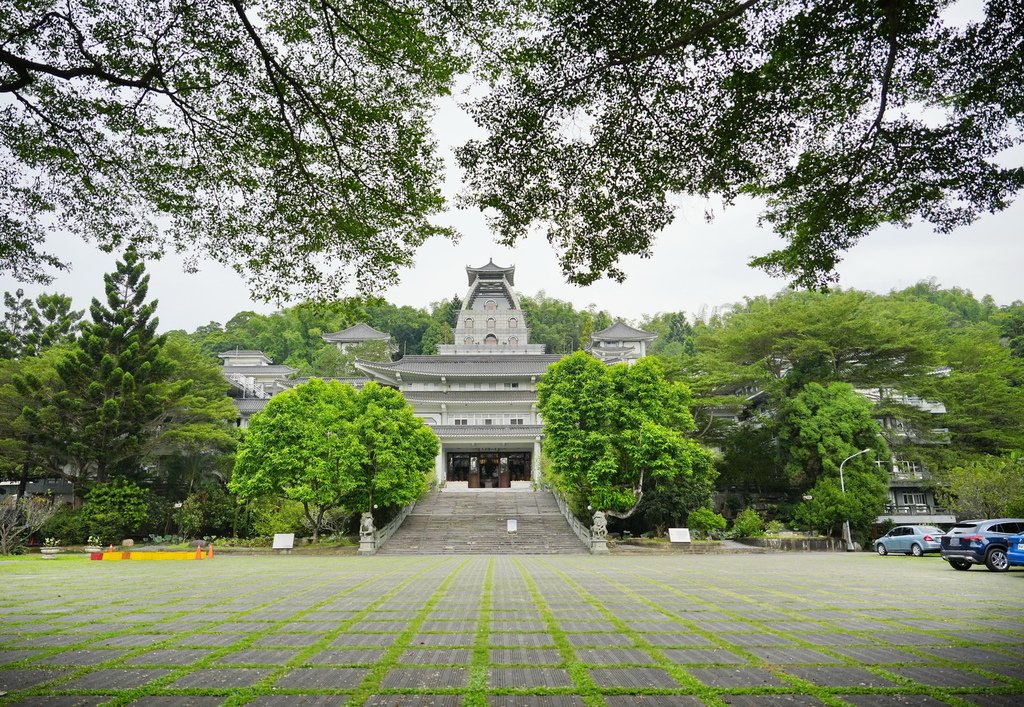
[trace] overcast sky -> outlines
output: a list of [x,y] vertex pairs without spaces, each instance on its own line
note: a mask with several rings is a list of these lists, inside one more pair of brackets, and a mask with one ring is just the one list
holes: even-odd
[[[465,266],[479,266],[492,259],[501,266],[516,265],[516,291],[531,295],[539,291],[582,307],[591,304],[632,321],[662,311],[683,311],[692,314],[784,288],[787,283],[746,266],[748,260],[782,245],[770,230],[757,226],[758,203],[745,200],[724,211],[700,200],[685,201],[673,224],[658,236],[651,259],[631,257],[621,261],[628,278],[623,284],[605,281],[583,288],[564,283],[555,255],[543,236],[533,236],[513,250],[495,245],[481,213],[451,209],[437,219],[462,233],[459,243],[434,238],[419,249],[414,267],[402,272],[401,282],[382,294],[392,303],[421,307],[466,290]],[[980,297],[990,293],[1000,305],[1024,298],[1021,275],[1024,264],[1024,207],[1018,202],[1005,212],[985,216],[973,225],[945,235],[934,234],[925,224],[906,229],[883,228],[858,244],[839,267],[840,286],[882,293],[933,278],[943,287],[962,287]],[[180,259],[169,255],[164,261],[149,264],[151,297],[158,298],[161,329],[194,329],[213,320],[222,324],[240,311],[272,312],[279,306],[251,300],[248,284],[233,272],[214,263],[204,264],[198,274],[183,274]],[[55,290],[72,296],[76,308],[86,309],[92,297],[102,297],[102,273],[112,270],[115,256],[103,254],[72,238],[51,241],[48,250],[73,263],[73,270],[56,278],[49,287],[23,286],[28,296]],[[470,119],[451,100],[439,109],[435,121],[441,151],[447,158],[446,191],[450,199],[459,191],[459,175],[451,157],[451,147],[476,132]],[[12,291],[20,285],[7,276],[0,278],[0,289]],[[718,216],[710,225],[703,220],[706,208],[713,208]]]

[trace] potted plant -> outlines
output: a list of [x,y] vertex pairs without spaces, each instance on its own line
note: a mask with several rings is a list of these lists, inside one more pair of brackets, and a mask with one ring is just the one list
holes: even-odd
[[99,536],[92,535],[88,537],[86,546],[84,547],[84,551],[91,554],[91,553],[102,552],[101,542]]
[[43,559],[55,559],[56,554],[60,552],[60,539],[49,537],[45,538],[41,552]]

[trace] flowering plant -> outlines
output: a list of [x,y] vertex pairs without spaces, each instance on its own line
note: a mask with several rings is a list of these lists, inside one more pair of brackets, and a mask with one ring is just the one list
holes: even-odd
[[49,537],[45,539],[43,545],[46,547],[58,547],[61,542],[58,538]]

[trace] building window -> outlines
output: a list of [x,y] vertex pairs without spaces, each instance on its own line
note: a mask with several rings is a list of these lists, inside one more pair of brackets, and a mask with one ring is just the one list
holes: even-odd
[[484,421],[484,425],[491,425],[493,424],[493,420],[489,418],[485,418]]
[[496,320],[493,318],[488,318],[487,321],[487,326],[488,330],[494,330],[496,325]]
[[517,337],[513,336],[509,337],[508,342],[510,346],[517,346],[519,342]]
[[484,309],[487,311],[494,311],[496,308],[496,304],[494,300],[488,300],[485,302]]
[[497,337],[492,334],[488,334],[485,338],[484,342],[485,346],[497,346],[498,342]]
[[474,341],[473,337],[468,336],[464,338],[464,343],[467,345],[471,345],[475,342]]
[[513,418],[509,421],[511,425],[523,425],[524,423],[524,419],[522,418]]
[[468,425],[468,419],[464,418],[458,418],[454,419],[454,425]]
[[474,320],[471,318],[466,318],[465,321],[465,328],[468,330],[473,330],[474,326]]
[[517,328],[518,322],[516,318],[510,318],[508,321],[508,328],[513,329]]
[[925,495],[922,493],[902,493],[902,505],[925,505]]
[[506,382],[505,387],[511,389],[518,389],[519,387],[519,383],[517,382],[510,382],[512,383],[507,383]]

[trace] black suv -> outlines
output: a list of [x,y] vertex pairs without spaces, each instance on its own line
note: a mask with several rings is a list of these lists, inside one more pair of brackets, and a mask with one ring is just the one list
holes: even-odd
[[969,570],[973,564],[984,564],[992,571],[1007,571],[1010,566],[1007,556],[1008,538],[1013,535],[1024,534],[1024,519],[1018,518],[961,521],[955,524],[941,539],[941,557],[957,570]]

